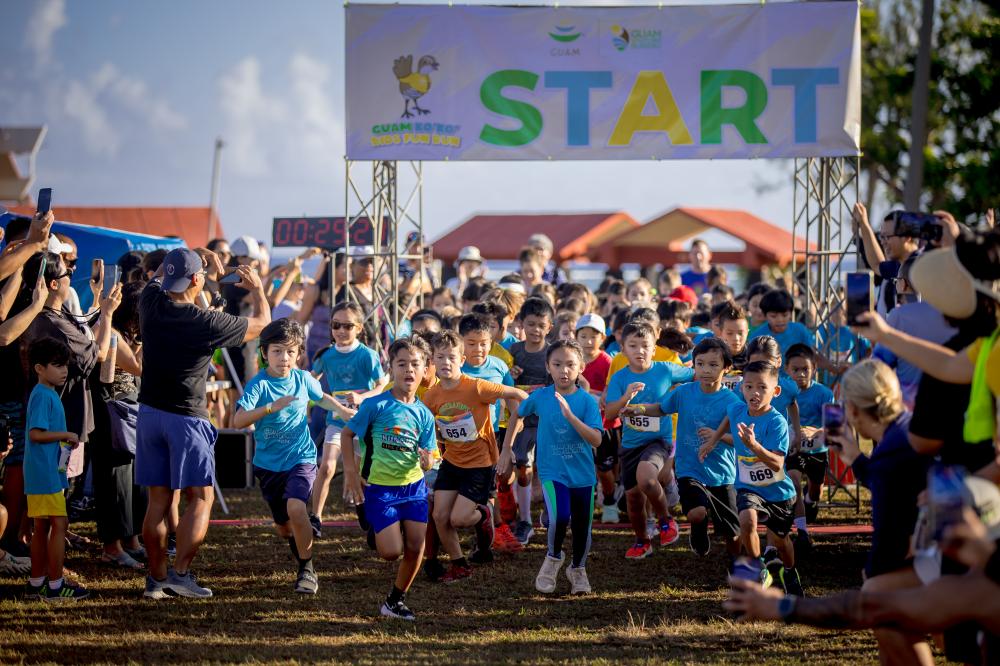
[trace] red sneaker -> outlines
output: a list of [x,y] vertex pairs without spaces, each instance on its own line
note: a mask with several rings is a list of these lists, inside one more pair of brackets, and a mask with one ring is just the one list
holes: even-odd
[[524,547],[514,536],[508,524],[503,523],[495,529],[493,545],[493,549],[498,552],[514,553],[522,551]]
[[477,548],[480,550],[490,550],[495,540],[495,530],[493,520],[493,512],[492,507],[488,504],[479,506],[485,509],[485,518],[475,527],[475,531],[477,540]]
[[497,498],[499,503],[501,520],[505,523],[509,523],[515,520],[517,516],[517,507],[515,498],[512,490],[509,486],[505,489],[498,489]]
[[667,546],[677,541],[679,537],[679,531],[676,521],[671,517],[665,525],[660,526],[660,546]]
[[472,574],[472,568],[468,566],[463,566],[451,565],[448,570],[440,577],[439,582],[450,584],[471,576]]
[[636,543],[631,547],[628,550],[625,555],[626,559],[642,559],[652,554],[653,550],[651,543],[647,542],[641,543]]

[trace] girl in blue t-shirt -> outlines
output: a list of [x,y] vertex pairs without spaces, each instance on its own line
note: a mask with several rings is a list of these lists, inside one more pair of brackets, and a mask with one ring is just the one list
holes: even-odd
[[[359,341],[358,335],[364,323],[364,311],[354,302],[341,302],[334,307],[331,314],[331,335],[334,343],[318,355],[313,364],[313,374],[322,381],[324,390],[335,397],[342,405],[350,409],[357,409],[365,399],[380,393],[389,380],[383,370],[376,352]],[[310,518],[316,538],[321,535],[321,524],[330,482],[335,474],[337,459],[341,452],[341,432],[345,424],[333,411],[327,414],[323,449],[316,476]]]
[[[584,567],[591,542],[591,527],[594,508],[593,502],[596,481],[594,451],[602,441],[602,419],[596,398],[575,385],[584,367],[582,348],[575,341],[559,340],[549,346],[546,353],[546,367],[554,383],[531,393],[519,408],[519,417],[538,416],[535,466],[542,488],[550,523],[548,534],[548,551],[535,582],[536,590],[545,593],[555,592],[557,575],[565,560],[562,550],[567,528],[572,527],[573,540],[572,563],[566,572],[573,594],[585,594],[592,590]],[[510,461],[510,449],[505,447],[504,460]]]

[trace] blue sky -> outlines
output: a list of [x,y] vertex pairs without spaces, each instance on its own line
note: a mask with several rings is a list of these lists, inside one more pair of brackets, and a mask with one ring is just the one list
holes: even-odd
[[[219,210],[228,237],[246,233],[270,240],[272,217],[284,215],[338,215],[344,211],[343,63],[345,14],[341,3],[311,0],[234,0],[151,2],[125,1],[5,0],[0,15],[8,37],[0,70],[0,88],[6,92],[0,125],[48,124],[49,132],[37,163],[38,185],[54,187],[54,205],[208,205],[214,139],[219,135],[226,141]],[[792,162],[677,161],[676,162],[424,163],[424,225],[432,240],[474,212],[626,210],[641,221],[679,205],[742,208],[783,227],[792,227]]]

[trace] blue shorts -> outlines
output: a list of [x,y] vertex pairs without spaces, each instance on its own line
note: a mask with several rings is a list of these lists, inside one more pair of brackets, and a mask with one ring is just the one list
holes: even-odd
[[401,486],[369,485],[364,488],[365,504],[365,514],[376,534],[389,526],[405,521],[427,523],[429,510],[427,483],[422,479],[408,485]]
[[300,463],[285,471],[276,472],[254,466],[254,474],[258,481],[263,498],[269,506],[275,523],[281,525],[289,521],[287,510],[287,500],[296,499],[308,504],[317,471],[317,465],[309,463]]
[[170,413],[145,405],[140,405],[137,426],[137,441],[135,461],[136,484],[144,486],[177,489],[212,486],[215,476],[214,447],[218,432],[207,419]]
[[[18,400],[0,403],[0,416],[7,417],[10,436],[13,443],[9,454],[4,460],[3,464],[7,466],[22,466],[25,450],[25,433],[24,429],[26,404]],[[0,442],[0,448],[6,449],[7,442]]]

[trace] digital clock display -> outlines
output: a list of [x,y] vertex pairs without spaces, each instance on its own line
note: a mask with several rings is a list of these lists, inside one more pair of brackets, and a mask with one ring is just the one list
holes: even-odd
[[[272,245],[276,248],[285,247],[318,247],[328,250],[342,249],[347,243],[348,227],[346,217],[282,217],[273,219]],[[375,245],[373,225],[367,217],[361,217],[354,220],[349,229],[351,246]],[[382,224],[382,246],[388,245],[388,224]]]

